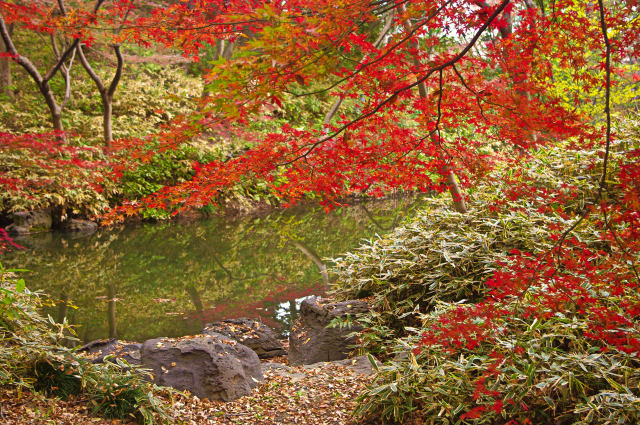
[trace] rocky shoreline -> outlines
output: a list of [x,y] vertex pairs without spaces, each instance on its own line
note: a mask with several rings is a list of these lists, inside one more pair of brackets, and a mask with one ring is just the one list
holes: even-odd
[[[154,383],[181,391],[185,390],[202,399],[232,401],[248,395],[263,381],[266,370],[285,376],[291,373],[289,366],[304,366],[334,363],[343,366],[354,366],[358,372],[370,373],[372,366],[368,358],[360,358],[352,362],[347,360],[355,341],[353,333],[362,329],[357,323],[349,320],[350,326],[328,327],[334,319],[345,319],[368,310],[366,302],[359,300],[335,302],[325,298],[312,297],[302,302],[299,316],[293,326],[288,341],[281,341],[275,331],[264,324],[250,318],[232,319],[205,325],[200,334],[184,336],[179,338],[154,338],[141,343],[120,341],[114,339],[94,341],[79,348],[78,352],[95,362],[123,360],[125,364],[135,365],[149,370],[149,377]],[[269,360],[274,358],[281,359],[275,362]]]
[[[361,358],[299,366],[288,365],[286,357],[280,356],[261,362],[264,379],[250,394],[233,401],[213,401],[185,393],[158,392],[157,396],[166,402],[169,418],[168,423],[186,425],[363,425],[362,419],[353,417],[357,397],[372,381],[372,376],[367,371],[369,359]],[[0,417],[5,425],[125,425],[132,425],[138,423],[132,419],[107,419],[96,417],[92,414],[92,407],[80,399],[72,398],[68,400],[45,398],[36,394],[24,392],[20,394],[13,388],[0,388]]]

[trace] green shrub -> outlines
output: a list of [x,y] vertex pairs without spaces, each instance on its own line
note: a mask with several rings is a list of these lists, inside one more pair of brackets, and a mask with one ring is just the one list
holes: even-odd
[[72,330],[66,323],[56,324],[50,316],[46,319],[38,313],[43,301],[39,294],[30,292],[22,279],[17,279],[14,273],[19,270],[6,270],[0,262],[0,386],[18,386],[28,390],[38,391],[48,396],[62,397],[81,396],[89,400],[96,414],[111,418],[134,418],[142,423],[154,423],[156,419],[168,419],[165,408],[154,393],[159,389],[146,378],[146,371],[134,367],[119,360],[115,363],[94,364],[63,345],[64,340],[74,339],[67,336]]
[[53,360],[44,358],[41,360],[36,360],[30,373],[33,377],[35,381],[33,385],[34,389],[50,396],[54,396],[64,398],[79,394],[82,386],[81,378],[77,373],[77,367],[72,366],[73,359],[63,359],[67,361]]
[[119,183],[121,194],[124,199],[133,200],[142,198],[151,194],[159,190],[166,185],[172,185],[189,180],[195,173],[192,165],[194,161],[206,161],[210,158],[203,158],[201,154],[186,146],[179,148],[180,149],[157,154],[147,163],[142,164],[132,170],[125,172]]
[[[425,346],[417,356],[412,350],[420,343],[420,332],[415,329],[411,336],[397,340],[392,352],[395,359],[380,367],[374,383],[360,398],[359,414],[383,417],[386,422],[402,423],[409,417],[418,417],[426,423],[449,424],[503,424],[513,419],[521,424],[631,424],[640,422],[640,365],[638,360],[614,350],[602,353],[600,346],[591,343],[580,334],[589,327],[586,321],[559,315],[543,321],[525,319],[505,324],[505,336],[498,338],[498,344],[487,344],[472,350],[458,350],[452,353],[440,346]],[[442,304],[431,314],[422,317],[427,328],[446,309],[457,308],[457,304]],[[487,377],[484,383],[487,392],[478,393],[478,379],[481,375]],[[468,417],[464,415],[474,409],[481,415]],[[495,367],[497,374],[491,375]]]
[[[365,327],[358,345],[360,350],[374,353],[387,362],[378,368],[374,384],[360,397],[357,413],[392,423],[457,424],[630,424],[640,422],[640,363],[637,358],[586,336],[594,323],[576,306],[538,317],[527,313],[547,287],[530,284],[521,298],[505,298],[504,312],[495,316],[490,338],[471,340],[474,344],[440,344],[436,337],[446,338],[445,331],[433,333],[424,343],[425,333],[447,323],[446,331],[454,335],[465,324],[488,320],[483,316],[466,315],[468,322],[457,322],[454,318],[459,311],[472,311],[486,299],[488,278],[511,263],[516,256],[512,250],[539,254],[553,249],[555,244],[551,234],[572,224],[585,204],[593,202],[599,171],[591,166],[595,154],[553,148],[539,151],[527,161],[521,174],[512,176],[511,184],[524,181],[531,192],[524,196],[512,193],[508,183],[498,188],[492,182],[510,180],[496,177],[490,183],[478,186],[471,196],[469,213],[459,214],[448,210],[448,200],[434,199],[426,211],[386,236],[364,244],[360,249],[335,260],[333,294],[340,299],[367,298],[373,308],[356,319]],[[595,220],[586,219],[570,234],[581,246],[594,252],[612,252],[611,243],[601,238]],[[613,312],[634,301],[631,292],[622,297],[584,286],[599,303],[610,305]],[[635,317],[634,327],[628,335],[636,335],[640,325]],[[496,170],[509,178],[512,170]],[[617,188],[613,185],[607,196],[615,196]],[[590,258],[591,264],[598,264],[598,258]]]
[[0,146],[0,212],[8,212],[46,208],[51,208],[63,214],[91,216],[102,212],[109,206],[108,197],[113,188],[108,176],[109,170],[105,165],[107,159],[100,149],[82,145],[80,140],[69,138],[65,143],[58,139],[54,133],[45,134],[0,134],[3,142]]

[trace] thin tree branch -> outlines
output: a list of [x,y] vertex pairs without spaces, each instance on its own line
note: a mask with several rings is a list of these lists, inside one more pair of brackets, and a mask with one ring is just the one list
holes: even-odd
[[602,172],[599,184],[598,193],[598,203],[600,204],[605,225],[612,235],[616,243],[622,251],[630,260],[630,267],[634,274],[639,284],[640,282],[640,276],[632,256],[618,235],[609,222],[607,215],[606,205],[602,202],[603,194],[607,189],[607,183],[608,163],[610,155],[611,139],[611,120],[610,99],[611,77],[611,44],[608,37],[603,0],[598,0],[601,30],[606,48],[605,53],[605,73],[606,77],[605,88],[605,106],[604,110],[606,118],[606,141]]
[[287,161],[278,164],[278,166],[284,166],[292,163],[310,154],[316,148],[320,145],[340,134],[353,125],[375,114],[385,106],[396,99],[399,94],[415,87],[429,78],[434,73],[453,65],[463,58],[475,44],[483,33],[512,0],[503,0],[493,13],[487,20],[477,31],[474,36],[464,48],[451,59],[437,66],[430,68],[425,75],[419,78],[413,83],[409,84],[394,91],[391,95],[381,102],[377,104],[375,108],[368,112],[363,114],[338,128],[332,133],[307,146],[305,152]]
[[113,49],[116,55],[117,59],[117,65],[116,72],[111,82],[107,93],[110,98],[113,97],[121,77],[124,65],[124,61],[122,53],[119,45],[113,45]]
[[65,93],[60,109],[64,109],[69,100],[71,96],[71,80],[70,73],[73,63],[77,49],[74,49],[70,59],[68,65],[64,65],[60,68],[65,81]]
[[69,56],[74,52],[80,41],[79,39],[75,39],[67,49],[66,49],[57,62],[43,78],[43,83],[46,83],[51,80],[60,69]]
[[[390,30],[393,23],[393,19],[395,14],[393,10],[386,18],[385,24],[380,34],[373,44],[374,48],[379,48],[383,41],[386,36]],[[325,116],[324,123],[325,129],[330,125],[333,118],[339,109],[344,99],[338,98],[334,103],[330,109]],[[358,62],[361,63],[362,61]]]
[[84,68],[91,78],[95,83],[101,93],[105,91],[104,85],[101,79],[93,69],[87,59],[84,53],[82,43],[78,47],[78,54],[80,61]]
[[[373,60],[362,65],[362,66],[351,73],[325,88],[311,92],[309,92],[294,94],[298,97],[319,94],[330,90],[355,76],[361,72],[366,68],[379,62],[385,58],[397,48],[406,42],[422,27],[427,24],[447,6],[454,1],[453,0],[449,0],[436,10],[426,19],[414,28],[404,37],[393,45],[387,48],[386,52]],[[509,0],[507,0],[508,4]]]

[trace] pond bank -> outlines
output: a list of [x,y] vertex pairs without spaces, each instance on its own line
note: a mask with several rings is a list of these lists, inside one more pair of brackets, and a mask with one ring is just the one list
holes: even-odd
[[59,321],[66,319],[75,326],[82,342],[111,338],[140,341],[162,336],[173,337],[197,333],[205,323],[238,317],[258,318],[278,332],[286,334],[303,298],[310,295],[322,295],[326,287],[326,257],[333,257],[356,247],[365,238],[384,233],[420,209],[422,198],[405,197],[360,204],[326,213],[320,208],[293,208],[268,214],[230,218],[215,217],[189,222],[159,222],[125,226],[115,229],[100,229],[92,235],[66,234],[55,232],[33,235],[18,240],[28,251],[4,254],[2,261],[6,266],[32,270],[24,275],[31,289],[45,291],[53,302],[44,312]]
[[[356,371],[343,364],[326,363],[308,366],[288,366],[284,357],[265,362],[265,380],[252,393],[233,402],[210,401],[187,395],[163,393],[159,396],[167,402],[172,424],[227,425],[249,424],[256,425],[287,425],[291,424],[314,425],[344,425],[355,423],[351,416],[357,396],[371,380],[371,376]],[[27,423],[35,425],[83,425],[87,424],[100,425],[133,424],[133,421],[104,419],[91,416],[91,407],[78,398],[65,401],[50,399],[27,392],[20,394],[14,389],[4,388],[0,391],[1,418],[6,425],[23,425]]]

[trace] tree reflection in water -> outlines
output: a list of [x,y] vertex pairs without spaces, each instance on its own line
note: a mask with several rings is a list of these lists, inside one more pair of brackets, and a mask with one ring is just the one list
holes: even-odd
[[31,236],[18,241],[30,251],[12,253],[2,260],[9,267],[19,267],[31,270],[25,277],[30,287],[58,297],[45,312],[60,320],[65,318],[76,326],[80,338],[85,341],[116,336],[125,340],[141,340],[161,336],[179,336],[198,332],[204,323],[228,318],[245,317],[257,318],[285,334],[298,313],[299,303],[304,296],[324,294],[330,282],[329,265],[325,259],[356,248],[361,240],[388,231],[420,208],[422,197],[411,196],[387,199],[335,210],[327,214],[319,208],[291,209],[263,216],[232,219],[215,217],[192,223],[153,223],[114,229],[103,229],[93,235],[81,237],[57,233]]

